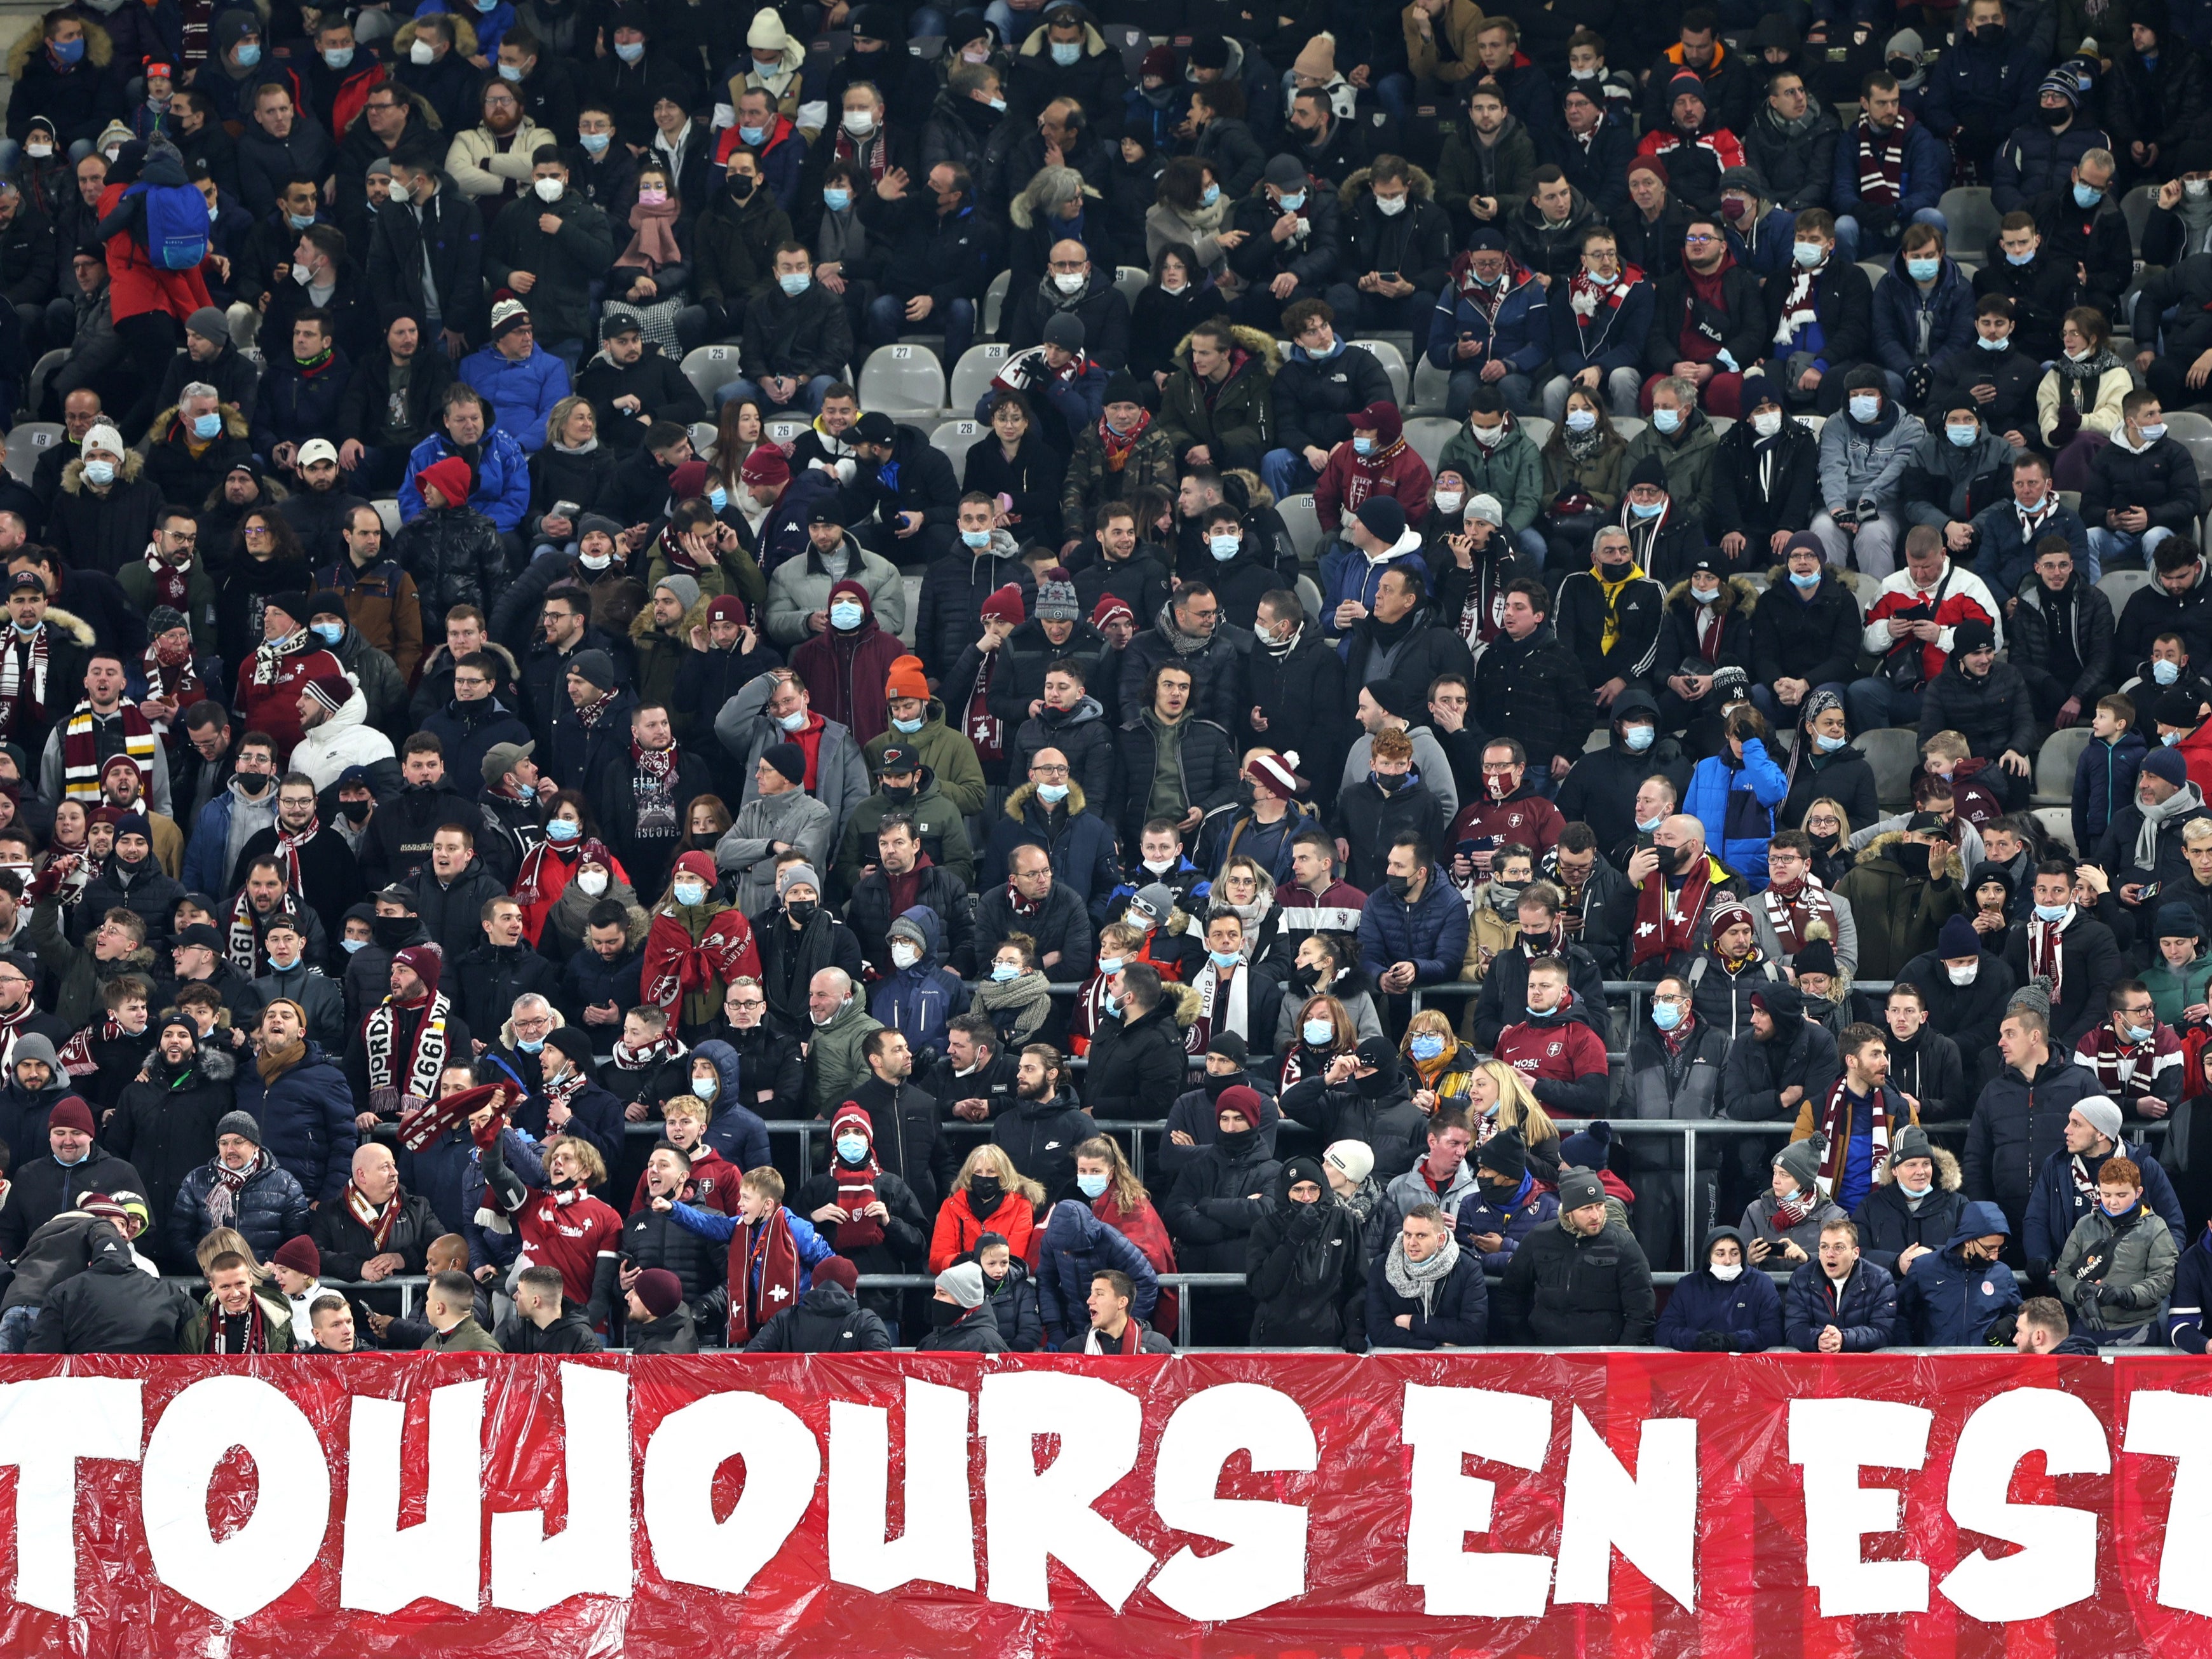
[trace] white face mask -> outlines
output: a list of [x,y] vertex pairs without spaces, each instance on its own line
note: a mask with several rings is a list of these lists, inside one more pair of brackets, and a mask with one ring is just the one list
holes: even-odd
[[842,123],[845,131],[854,137],[866,137],[874,130],[875,119],[872,112],[866,110],[854,110],[843,112]]
[[1725,1284],[1735,1282],[1741,1276],[1743,1271],[1742,1264],[1739,1262],[1724,1265],[1711,1265],[1709,1269],[1713,1277],[1719,1281]]
[[428,41],[418,39],[410,47],[410,61],[416,66],[427,66],[435,60],[435,52],[434,46]]
[[1468,429],[1476,442],[1486,448],[1494,447],[1501,441],[1506,430],[1502,422],[1496,426],[1486,428],[1470,424]]
[[609,873],[598,870],[586,870],[577,874],[576,881],[580,890],[588,896],[596,898],[605,891],[609,884]]
[[1397,216],[1407,210],[1408,198],[1405,196],[1384,198],[1378,195],[1374,198],[1376,211],[1386,216]]
[[1434,496],[1434,505],[1439,512],[1449,514],[1458,511],[1465,499],[1463,492],[1438,490]]
[[1753,428],[1759,437],[1770,439],[1777,435],[1781,428],[1783,416],[1779,410],[1767,410],[1755,413],[1752,418]]
[[1947,972],[1950,981],[1954,986],[1964,987],[1973,983],[1978,973],[1978,962],[1962,967],[1947,964]]
[[1053,278],[1054,284],[1062,294],[1071,295],[1078,294],[1087,284],[1088,277],[1083,274],[1062,272],[1054,274]]
[[565,190],[565,185],[560,179],[549,177],[536,179],[532,187],[538,198],[548,204],[558,200]]
[[891,954],[895,963],[899,969],[911,968],[920,958],[920,949],[910,943],[903,941],[892,941]]

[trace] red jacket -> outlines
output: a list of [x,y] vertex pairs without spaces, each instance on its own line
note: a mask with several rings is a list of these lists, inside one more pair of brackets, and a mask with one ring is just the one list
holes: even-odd
[[1404,509],[1409,526],[1418,527],[1425,517],[1434,482],[1429,466],[1403,438],[1376,455],[1364,458],[1357,455],[1349,439],[1334,447],[1312,491],[1317,517],[1322,528],[1333,533],[1370,496],[1383,494],[1395,496]]
[[[733,1217],[738,1214],[741,1173],[718,1152],[702,1142],[694,1149],[696,1155],[690,1167],[690,1182],[684,1200],[701,1208],[712,1209]],[[649,1202],[645,1174],[641,1172],[628,1212],[634,1216]]]
[[[278,744],[277,761],[281,771],[304,732],[298,707],[301,687],[318,675],[343,675],[344,671],[336,656],[319,647],[289,653],[280,659],[273,682],[266,685],[255,683],[256,656],[249,655],[239,669],[235,702],[242,720],[242,730],[267,732]],[[118,237],[109,243],[111,262],[114,250],[124,239]]]
[[2212,800],[2212,722],[2208,722],[2183,737],[2177,746],[2185,759],[2189,781],[2196,785],[2206,799]]
[[898,637],[881,629],[864,599],[867,614],[857,632],[841,636],[833,630],[809,638],[793,651],[790,664],[807,687],[813,712],[850,728],[855,743],[865,744],[890,728],[885,685],[892,663],[907,651]]
[[[1170,1274],[1178,1272],[1171,1239],[1157,1210],[1148,1200],[1140,1200],[1135,1211],[1124,1214],[1110,1188],[1090,1205],[1097,1219],[1122,1233],[1158,1274]],[[1153,1328],[1167,1331],[1178,1328],[1179,1304],[1175,1290],[1162,1286],[1154,1312]],[[1043,1232],[1041,1228],[1035,1237],[1040,1242]]]
[[1539,860],[1556,844],[1566,822],[1558,808],[1525,786],[1504,801],[1474,800],[1463,806],[1449,828],[1441,857],[1447,864],[1462,841],[1487,838],[1491,848],[1511,842],[1529,846]]
[[1494,1057],[1512,1066],[1530,1085],[1542,1104],[1555,1116],[1593,1117],[1603,1115],[1609,1090],[1609,1071],[1604,1038],[1570,1013],[1572,993],[1553,1015],[1527,1018],[1503,1029],[1493,1050]]
[[[145,313],[166,309],[181,323],[197,311],[213,304],[199,270],[173,271],[154,266],[143,240],[135,234],[117,234],[105,244],[110,281],[112,313],[116,322]],[[128,186],[112,183],[103,191],[97,207],[97,216],[103,219],[115,210]],[[298,737],[296,713],[292,715],[293,736],[285,742],[286,753]]]

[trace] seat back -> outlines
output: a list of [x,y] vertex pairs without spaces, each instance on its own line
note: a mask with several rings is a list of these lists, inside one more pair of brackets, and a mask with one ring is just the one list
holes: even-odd
[[898,342],[876,348],[863,363],[857,388],[862,409],[897,416],[935,414],[945,407],[945,376],[937,353],[924,346]]

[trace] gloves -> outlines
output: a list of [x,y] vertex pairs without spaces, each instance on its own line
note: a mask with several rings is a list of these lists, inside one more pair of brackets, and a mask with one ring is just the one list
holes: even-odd
[[2071,441],[2077,434],[2081,423],[2081,412],[2079,408],[2070,404],[2063,404],[2059,408],[2055,419],[2051,442],[2054,447],[2063,446]]
[[1908,402],[1916,407],[1925,403],[1932,390],[1932,373],[1929,366],[1921,364],[1910,368],[1904,378],[1906,385]]
[[1729,1340],[1725,1333],[1713,1330],[1706,1330],[1699,1333],[1691,1351],[1700,1352],[1726,1352],[1730,1351]]
[[2050,1278],[2051,1265],[2046,1259],[2031,1259],[2026,1264],[2027,1277],[2032,1281],[2045,1281]]
[[2114,1308],[2126,1308],[2132,1305],[2132,1291],[2128,1287],[2107,1283],[2100,1287],[2096,1299],[2100,1306]]

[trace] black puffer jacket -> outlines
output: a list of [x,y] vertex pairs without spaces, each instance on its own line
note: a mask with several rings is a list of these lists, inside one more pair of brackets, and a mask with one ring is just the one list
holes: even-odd
[[2087,699],[2116,680],[2113,651],[2116,624],[2110,599],[2077,568],[2068,584],[2071,603],[2062,608],[2039,578],[2030,577],[2018,590],[2018,605],[2008,620],[2008,660],[2033,684],[2036,676],[2050,677],[2057,669],[2055,642],[2063,629],[2080,669],[2062,685],[2068,696]]
[[1182,988],[1164,983],[1162,1004],[1132,1020],[1101,1020],[1093,1038],[1084,1085],[1085,1097],[1093,1115],[1106,1121],[1157,1120],[1183,1090],[1187,1068],[1183,1032],[1177,1016]]
[[358,1279],[366,1263],[380,1254],[396,1254],[403,1259],[402,1273],[414,1274],[424,1272],[428,1246],[447,1231],[427,1199],[419,1194],[399,1194],[400,1208],[381,1246],[344,1202],[325,1206],[316,1212],[309,1231],[320,1253],[323,1274],[334,1280]]
[[936,1327],[923,1334],[915,1346],[917,1352],[957,1352],[994,1353],[1010,1352],[1010,1345],[999,1327],[992,1304],[987,1299],[948,1326]]
[[[1237,784],[1237,758],[1226,730],[1209,719],[1185,717],[1179,749],[1183,802],[1208,812],[1233,805]],[[1120,805],[1120,832],[1124,846],[1135,845],[1148,818],[1157,760],[1156,736],[1148,717],[1140,713],[1122,724],[1115,738],[1122,795]]]
[[[285,1241],[307,1233],[313,1215],[307,1197],[297,1179],[264,1149],[266,1167],[252,1175],[238,1195],[231,1225],[246,1239],[258,1260],[265,1262]],[[179,1188],[169,1215],[169,1251],[177,1260],[191,1260],[199,1242],[214,1224],[207,1202],[218,1181],[212,1158],[188,1173]]]
[[156,1231],[148,1237],[148,1251],[170,1266],[191,1261],[191,1254],[172,1255],[166,1222],[188,1174],[216,1155],[216,1122],[234,1106],[235,1060],[228,1050],[210,1045],[187,1061],[182,1075],[175,1074],[157,1053],[149,1060],[152,1079],[127,1083],[101,1133],[104,1146],[139,1170]]
[[455,605],[471,605],[489,616],[493,601],[504,587],[507,574],[498,530],[491,519],[466,507],[426,510],[402,526],[392,540],[392,551],[415,581],[424,616],[443,617]]
[[1333,1088],[1321,1077],[1307,1078],[1283,1093],[1280,1103],[1285,1115],[1314,1130],[1323,1146],[1347,1138],[1364,1141],[1376,1156],[1372,1176],[1383,1186],[1413,1167],[1423,1150],[1426,1117],[1412,1102],[1409,1088],[1402,1079],[1379,1071],[1365,1081],[1370,1085],[1382,1085],[1378,1093],[1368,1094],[1356,1083]]
[[859,1305],[853,1294],[839,1285],[817,1282],[805,1291],[793,1307],[776,1314],[746,1343],[746,1352],[814,1352],[836,1353],[888,1352],[892,1346],[889,1332],[878,1313]]
[[1517,739],[1526,750],[1531,769],[1547,766],[1555,753],[1578,754],[1592,723],[1592,707],[1584,669],[1563,649],[1553,628],[1546,622],[1520,642],[1502,633],[1486,647],[1475,669],[1474,706],[1470,713],[1488,732]]
[[[1365,1252],[1359,1218],[1335,1198],[1316,1159],[1303,1155],[1282,1165],[1276,1191],[1248,1237],[1245,1268],[1248,1291],[1256,1305],[1251,1338],[1255,1346],[1332,1346],[1358,1339],[1365,1268]],[[1288,1189],[1300,1180],[1317,1182],[1322,1198],[1312,1205],[1292,1203]]]
[[1656,1302],[1648,1260],[1626,1226],[1614,1218],[1595,1236],[1576,1235],[1565,1227],[1563,1217],[1558,1224],[1539,1225],[1516,1249],[1496,1295],[1493,1334],[1498,1340],[1524,1341],[1547,1346],[1636,1346],[1651,1344],[1656,1326]]
[[1275,1206],[1283,1165],[1263,1150],[1258,1129],[1249,1129],[1233,1136],[1222,1135],[1184,1164],[1163,1208],[1163,1217],[1176,1243],[1178,1265],[1189,1273],[1237,1273],[1247,1270],[1252,1231]]
[[2063,1146],[2066,1123],[2075,1103],[2103,1092],[2094,1072],[2054,1056],[2030,1081],[2008,1065],[1985,1085],[1970,1123],[1962,1162],[1964,1194],[1968,1200],[1996,1202],[2020,1237],[2030,1193],[2044,1161]]
[[727,1253],[720,1244],[676,1224],[669,1212],[654,1210],[649,1201],[629,1218],[623,1234],[622,1255],[627,1264],[641,1268],[662,1268],[675,1273],[682,1284],[684,1303],[693,1305],[726,1281]]
[[1770,569],[1768,586],[1752,613],[1752,683],[1770,685],[1781,677],[1803,678],[1810,686],[1854,678],[1863,629],[1856,605],[1833,568],[1826,568],[1810,601],[1798,599],[1784,565]]
[[88,1232],[89,1260],[84,1270],[57,1285],[45,1297],[27,1352],[46,1354],[175,1354],[183,1327],[193,1311],[192,1304],[176,1286],[144,1272],[134,1261],[130,1247],[107,1221],[94,1221]]
[[1986,675],[1977,678],[1966,672],[1963,658],[1954,653],[1940,675],[1925,687],[1919,731],[1923,742],[1942,731],[1955,731],[1968,739],[1974,757],[1993,760],[2009,750],[2033,756],[2035,745],[2035,719],[2032,699],[2021,672],[2007,662],[1994,663]]

